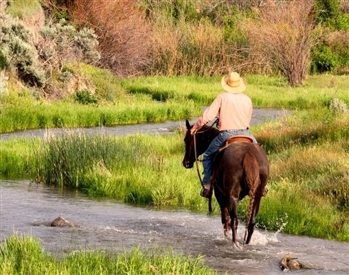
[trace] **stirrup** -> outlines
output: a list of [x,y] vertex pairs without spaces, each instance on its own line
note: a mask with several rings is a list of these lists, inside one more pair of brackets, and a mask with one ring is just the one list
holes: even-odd
[[201,189],[200,194],[202,197],[209,198],[212,196],[212,189],[210,185],[209,189],[207,189],[203,187],[202,186],[202,191]]

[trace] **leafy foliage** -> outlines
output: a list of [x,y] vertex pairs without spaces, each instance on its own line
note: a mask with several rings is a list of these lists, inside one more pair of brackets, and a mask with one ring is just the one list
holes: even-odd
[[58,23],[46,26],[40,31],[45,41],[42,46],[42,58],[56,68],[60,68],[65,63],[76,61],[83,61],[87,63],[96,63],[100,58],[100,54],[97,49],[98,43],[97,37],[92,29],[84,28],[79,31],[73,26],[69,24],[62,18]]
[[13,22],[2,27],[1,30],[2,39],[0,41],[1,50],[6,62],[6,67],[13,71],[16,71],[20,79],[24,82],[31,86],[43,87],[46,81],[46,77],[45,72],[38,62],[38,54],[36,49],[32,43],[32,39],[31,34],[23,25],[18,22]]
[[75,97],[76,101],[80,103],[85,105],[93,103],[94,104],[96,104],[98,101],[98,99],[92,94],[87,90],[83,90],[81,91],[77,91],[75,95]]

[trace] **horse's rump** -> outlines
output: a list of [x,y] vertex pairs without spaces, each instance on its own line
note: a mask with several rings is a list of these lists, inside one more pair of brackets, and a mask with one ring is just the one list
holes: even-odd
[[[261,175],[268,175],[269,171],[268,162],[266,155],[263,149],[257,144],[241,142],[236,143],[232,143],[216,154],[213,164],[213,178],[217,181],[224,181],[225,186],[220,186],[225,189],[229,189],[229,185],[227,185],[227,181],[230,177],[234,181],[239,181],[241,186],[241,191],[246,191],[251,189],[251,182]],[[249,193],[243,192],[245,196]],[[263,190],[265,186],[261,186],[262,190]]]

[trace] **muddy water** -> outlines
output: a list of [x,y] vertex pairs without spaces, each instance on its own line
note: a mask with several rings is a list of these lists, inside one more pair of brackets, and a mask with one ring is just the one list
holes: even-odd
[[[195,214],[184,211],[159,211],[151,209],[128,206],[114,201],[106,200],[98,201],[90,199],[78,192],[68,192],[41,185],[31,184],[26,181],[0,181],[0,239],[2,240],[16,233],[21,234],[28,234],[40,239],[44,248],[51,253],[59,255],[79,249],[110,249],[114,251],[122,251],[136,247],[147,248],[172,247],[176,252],[194,255],[204,255],[205,262],[220,273],[237,274],[280,274],[279,261],[285,256],[294,257],[311,268],[292,272],[296,274],[323,274],[340,275],[349,274],[349,244],[312,238],[290,236],[278,233],[256,230],[253,236],[251,244],[244,246],[241,251],[233,248],[230,239],[224,238],[222,228],[219,217]],[[74,227],[49,227],[50,223],[59,216],[63,217],[76,225]],[[244,229],[242,224],[238,228],[239,239],[243,238]]]
[[[296,274],[325,274],[336,275],[349,274],[349,244],[303,237],[296,237],[268,231],[255,231],[250,245],[243,247],[241,251],[233,248],[230,239],[224,238],[223,231],[219,217],[195,214],[184,211],[159,211],[151,209],[128,206],[118,202],[107,200],[93,200],[78,192],[69,192],[41,185],[31,184],[27,181],[0,181],[0,241],[14,234],[28,234],[40,239],[44,248],[51,253],[58,255],[80,249],[110,249],[116,251],[122,251],[136,247],[146,248],[170,247],[179,253],[189,254],[194,256],[203,255],[206,263],[220,273],[253,275],[258,274],[280,274],[279,261],[286,256],[294,257],[310,268],[292,272]],[[121,135],[139,132],[151,134],[156,133],[170,134],[174,129],[185,125],[184,121],[164,123],[103,128],[74,129],[68,131],[77,131],[89,134],[102,134]],[[44,130],[32,130],[0,135],[0,139],[4,140],[25,137],[44,137],[48,135],[55,135],[64,134],[66,130],[62,129],[48,129]],[[278,110],[262,110],[256,109],[251,124],[258,124],[268,119],[272,119],[286,113]],[[52,221],[60,215],[77,226],[58,228],[49,226]],[[243,239],[244,228],[242,223],[238,228],[239,240]]]

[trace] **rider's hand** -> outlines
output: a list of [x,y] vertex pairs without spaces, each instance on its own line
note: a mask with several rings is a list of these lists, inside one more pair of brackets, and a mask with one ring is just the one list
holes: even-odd
[[197,131],[197,129],[192,128],[190,131],[191,136],[192,135],[195,135]]

